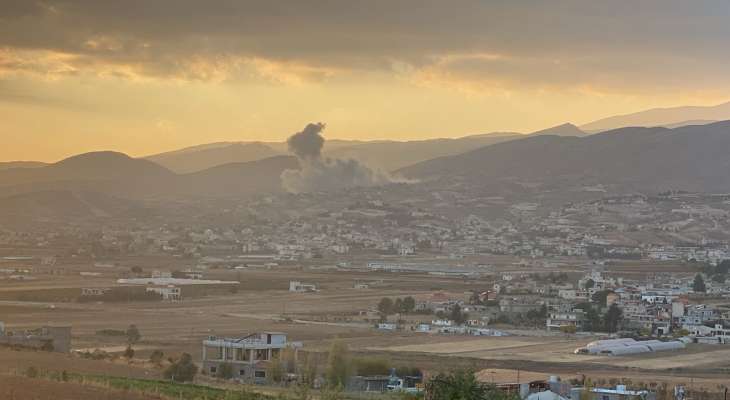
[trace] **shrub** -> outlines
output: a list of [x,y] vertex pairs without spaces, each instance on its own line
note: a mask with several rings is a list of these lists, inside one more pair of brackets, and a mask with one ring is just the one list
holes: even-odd
[[187,353],[183,353],[178,361],[174,362],[165,370],[164,375],[165,379],[170,379],[177,382],[185,382],[192,381],[195,377],[198,371],[198,367],[193,363],[191,355]]

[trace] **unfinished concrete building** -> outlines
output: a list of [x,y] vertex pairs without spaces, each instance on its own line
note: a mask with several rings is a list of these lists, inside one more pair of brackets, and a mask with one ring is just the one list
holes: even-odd
[[47,325],[37,329],[10,331],[6,331],[4,324],[0,321],[0,345],[15,346],[67,353],[71,351],[71,325]]
[[287,348],[292,348],[295,352],[302,344],[288,342],[286,334],[277,332],[264,332],[253,334],[239,338],[221,338],[212,336],[203,341],[202,357],[203,371],[212,376],[220,375],[222,364],[229,364],[232,368],[233,374],[232,378],[243,382],[258,383],[264,383],[267,379],[267,370],[271,361],[277,359],[281,360],[282,351]]

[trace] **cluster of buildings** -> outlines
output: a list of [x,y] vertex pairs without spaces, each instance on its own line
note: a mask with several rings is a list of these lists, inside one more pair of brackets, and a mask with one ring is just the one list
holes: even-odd
[[0,321],[0,345],[9,346],[15,346],[40,350],[67,353],[71,351],[71,326],[67,325],[46,325],[36,329],[18,330],[11,331],[6,329],[4,322]]

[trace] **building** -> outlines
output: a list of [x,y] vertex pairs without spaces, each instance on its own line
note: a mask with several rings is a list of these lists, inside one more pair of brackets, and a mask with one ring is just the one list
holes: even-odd
[[584,310],[570,307],[567,305],[562,305],[549,311],[546,326],[548,330],[560,330],[565,328],[563,327],[574,327],[578,331],[582,331],[587,320]]
[[81,293],[82,296],[87,297],[102,296],[111,291],[111,288],[100,288],[96,287],[98,288],[82,288]]
[[151,285],[146,288],[146,292],[150,292],[159,294],[163,300],[168,301],[178,301],[182,300],[181,292],[180,288],[174,285]]
[[299,281],[290,281],[289,286],[289,291],[292,292],[315,292],[318,290],[317,289],[316,285],[303,283]]
[[240,381],[255,383],[265,383],[267,376],[267,369],[271,360],[280,359],[283,350],[289,348],[294,349],[296,358],[296,349],[301,347],[301,343],[287,342],[287,334],[276,332],[265,332],[253,334],[239,338],[221,338],[212,336],[203,341],[202,358],[202,372],[215,376],[219,371],[222,364],[231,364],[233,372],[233,378]]
[[24,347],[57,352],[66,353],[71,352],[71,325],[47,325],[37,329],[17,331],[6,331],[4,324],[0,321],[0,345],[15,346]]
[[590,390],[591,400],[656,400],[656,393],[652,391],[642,390],[632,390],[628,389],[623,385],[617,385],[615,389],[595,388]]

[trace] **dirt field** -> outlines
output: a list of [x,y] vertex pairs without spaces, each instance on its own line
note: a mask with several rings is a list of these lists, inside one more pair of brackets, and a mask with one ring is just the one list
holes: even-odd
[[[572,350],[594,339],[588,337],[579,339],[539,332],[518,332],[518,336],[496,338],[447,336],[406,332],[382,333],[357,319],[358,312],[374,307],[381,298],[411,295],[419,299],[429,298],[435,291],[443,291],[461,299],[465,290],[490,284],[488,278],[478,280],[418,274],[374,273],[284,268],[279,270],[211,271],[206,278],[242,281],[242,289],[237,292],[184,300],[176,303],[141,302],[121,303],[89,303],[0,300],[0,317],[10,329],[37,326],[47,323],[70,323],[73,327],[73,348],[120,350],[125,347],[125,337],[97,336],[97,331],[104,329],[125,330],[129,324],[136,324],[143,335],[135,357],[142,361],[156,348],[170,357],[186,351],[199,360],[202,339],[210,335],[233,336],[265,330],[286,332],[292,341],[303,341],[306,351],[326,352],[335,337],[345,340],[354,354],[388,358],[395,363],[413,365],[432,371],[457,368],[494,369],[509,379],[519,370],[523,377],[558,375],[569,378],[581,373],[598,377],[625,377],[648,381],[693,382],[710,386],[726,382],[730,365],[730,348],[706,346],[692,346],[686,350],[633,357],[604,357],[575,355]],[[142,377],[156,375],[159,371],[104,361],[91,363],[68,356],[51,359],[37,358],[39,353],[22,354],[5,351],[0,355],[0,371],[31,365],[42,368],[104,370],[110,373]],[[44,288],[43,279],[26,284],[34,290],[76,290],[80,287],[114,285],[111,272],[109,277],[99,278],[64,277],[61,283],[54,281]],[[290,279],[317,284],[321,290],[316,293],[292,293],[287,290]],[[22,292],[23,283],[7,286],[0,282],[0,293]],[[355,281],[378,283],[369,289],[352,289]],[[413,316],[414,320],[430,321],[430,316]]]
[[66,400],[94,399],[115,400],[154,400],[160,398],[155,396],[150,396],[129,392],[111,389],[88,386],[76,383],[47,381],[42,379],[33,379],[16,376],[4,376],[0,375],[0,399],[9,400],[34,400],[43,399]]

